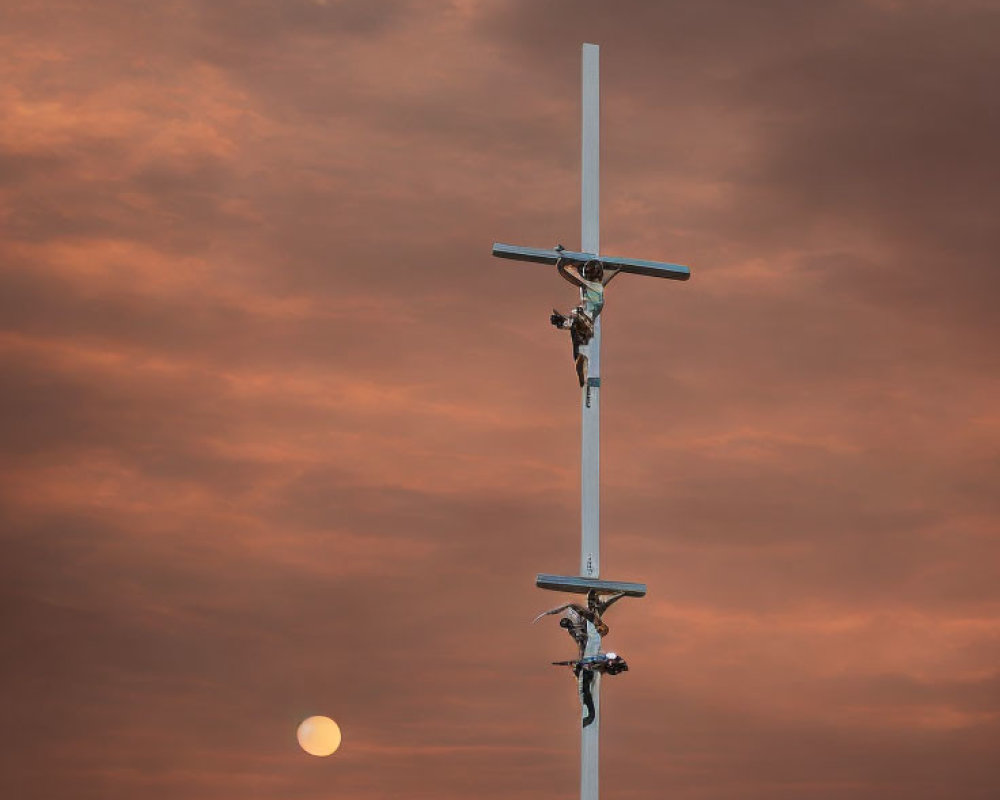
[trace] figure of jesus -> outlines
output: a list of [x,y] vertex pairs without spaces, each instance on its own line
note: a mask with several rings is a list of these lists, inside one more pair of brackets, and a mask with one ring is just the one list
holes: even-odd
[[565,315],[555,310],[550,317],[551,323],[557,328],[569,330],[573,347],[573,359],[581,388],[587,383],[588,357],[579,351],[582,345],[587,345],[593,336],[595,328],[595,322],[604,305],[604,288],[606,284],[603,265],[599,260],[594,259],[586,262],[581,270],[574,264],[560,258],[556,264],[559,274],[580,290],[580,304]]

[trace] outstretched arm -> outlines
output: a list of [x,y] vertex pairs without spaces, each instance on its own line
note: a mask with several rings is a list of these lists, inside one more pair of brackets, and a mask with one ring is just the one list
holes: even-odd
[[586,287],[589,282],[584,279],[577,268],[572,262],[568,262],[564,259],[560,258],[556,264],[557,270],[563,278],[575,286],[582,289]]
[[533,620],[532,624],[542,618],[543,616],[556,614],[571,609],[581,616],[586,617],[588,610],[574,603],[568,603],[558,607],[541,613]]
[[542,612],[532,621],[532,625],[533,624],[543,617],[547,615],[551,615],[559,613],[571,607],[574,604],[571,603],[549,610]]
[[595,604],[598,611],[602,614],[614,603],[626,596],[626,592],[618,592],[609,597],[607,600],[599,601]]

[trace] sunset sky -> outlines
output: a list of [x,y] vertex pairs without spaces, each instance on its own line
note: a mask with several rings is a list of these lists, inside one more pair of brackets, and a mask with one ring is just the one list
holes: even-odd
[[[579,245],[580,46],[602,45],[602,251],[691,265],[687,284],[622,275],[610,286],[604,313],[602,515],[604,577],[648,583],[648,597],[616,605],[605,647],[625,655],[632,670],[603,683],[602,796],[619,800],[994,800],[1000,796],[1000,94],[1000,4],[983,0],[718,1],[444,0],[13,0],[0,7],[0,605],[3,623],[0,794],[5,800],[374,800],[386,798],[553,800],[578,796],[579,706],[571,673],[548,663],[574,654],[554,619],[528,624],[560,597],[534,588],[535,572],[574,573],[579,561],[579,399],[568,338],[547,321],[575,297],[552,268],[490,258],[494,240],[539,247]],[[343,747],[325,760],[299,750],[295,726],[314,713],[337,719]]]

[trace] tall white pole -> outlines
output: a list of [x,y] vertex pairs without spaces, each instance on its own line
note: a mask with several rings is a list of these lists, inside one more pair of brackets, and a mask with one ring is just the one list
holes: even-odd
[[[599,316],[595,322],[594,336],[583,351],[588,358],[588,385],[582,388],[581,515],[582,541],[580,576],[599,579],[600,573],[599,511],[599,438],[601,321]],[[600,127],[599,45],[584,44],[582,62],[582,120],[581,251],[599,254],[599,151]],[[593,688],[595,712],[594,722],[581,730],[581,800],[598,800],[599,784],[600,674],[594,673]],[[596,655],[600,650],[600,637],[593,625],[588,623],[589,636],[586,655]]]
[[[680,264],[600,256],[599,228],[600,130],[599,46],[584,43],[582,55],[582,89],[581,244],[580,252],[565,251],[561,246],[548,250],[498,243],[493,244],[493,256],[556,266],[567,259],[577,266],[592,256],[604,263],[606,269],[676,280],[687,280],[691,270]],[[589,343],[580,347],[581,354],[587,357],[587,380],[581,391],[581,554],[580,577],[539,574],[535,582],[541,588],[575,592],[595,589],[594,580],[603,591],[620,591],[637,598],[645,595],[646,588],[643,584],[600,581],[600,485],[599,481],[601,361],[602,320],[599,314],[594,322],[594,333]],[[600,672],[593,671],[591,689],[594,711],[592,722],[581,729],[581,800],[599,800]],[[591,658],[601,652],[601,639],[593,624],[588,623],[588,637],[584,655]]]

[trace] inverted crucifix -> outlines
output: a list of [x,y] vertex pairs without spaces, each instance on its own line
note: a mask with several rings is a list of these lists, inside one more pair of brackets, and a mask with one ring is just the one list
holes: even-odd
[[687,267],[675,264],[601,255],[599,246],[599,46],[583,44],[581,226],[581,250],[572,252],[559,245],[549,250],[494,243],[493,256],[556,266],[560,274],[580,288],[580,304],[566,315],[555,311],[550,320],[558,327],[569,330],[574,350],[574,361],[581,388],[582,431],[581,466],[581,555],[580,576],[538,575],[535,584],[541,588],[587,595],[587,606],[569,603],[552,611],[566,613],[563,623],[579,646],[579,659],[557,663],[572,666],[579,682],[581,698],[584,706],[581,745],[581,800],[597,800],[600,693],[600,676],[627,670],[624,659],[614,653],[601,652],[601,637],[608,629],[602,615],[613,600],[624,596],[641,597],[647,592],[644,584],[600,580],[599,475],[599,424],[601,376],[601,311],[605,303],[604,288],[618,272],[686,281],[691,274]]

